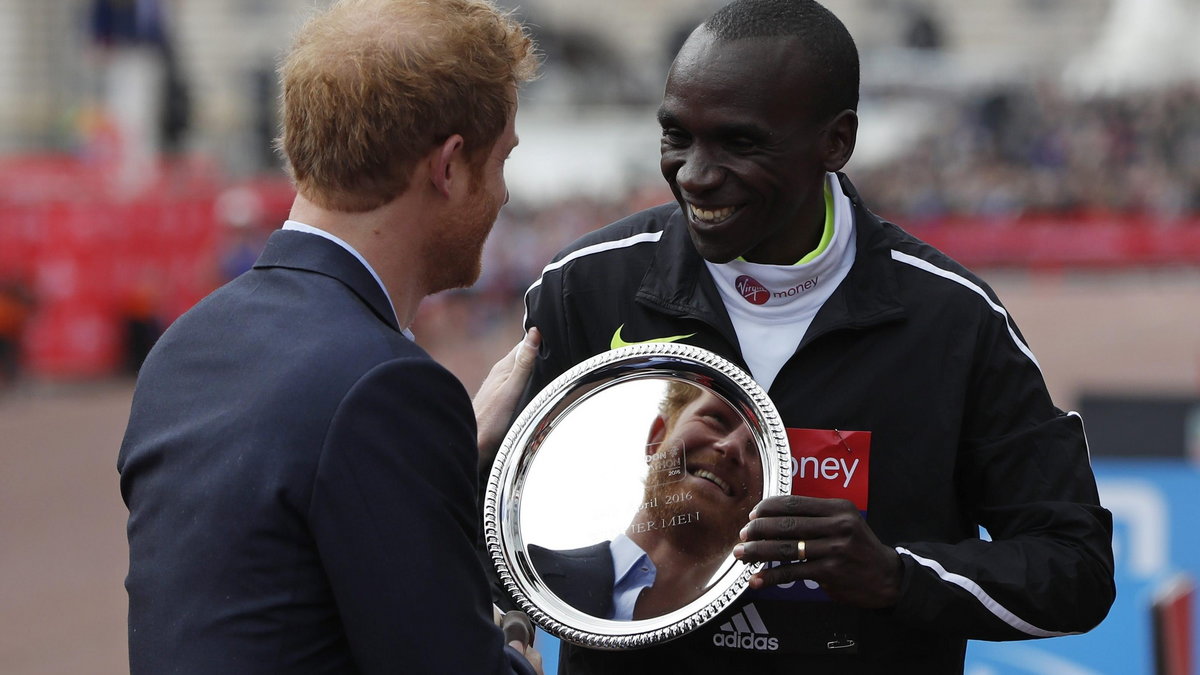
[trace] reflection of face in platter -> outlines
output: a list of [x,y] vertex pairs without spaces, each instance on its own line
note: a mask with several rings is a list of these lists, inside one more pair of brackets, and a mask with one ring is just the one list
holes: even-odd
[[726,556],[737,539],[737,534],[748,520],[749,511],[762,499],[762,468],[755,440],[741,416],[721,398],[690,386],[692,400],[673,413],[660,414],[652,424],[647,445],[647,486],[643,513],[647,520],[657,517],[659,536],[668,539],[702,557],[709,555]]
[[653,583],[639,593],[633,611],[633,619],[660,616],[680,608],[699,597],[712,585],[716,573],[730,557],[731,551],[752,507],[762,499],[762,466],[756,441],[742,417],[720,397],[686,383],[671,383],[650,430],[646,446],[647,470],[643,503],[625,533],[649,557],[656,569]]
[[[624,473],[616,478],[640,480],[641,486],[629,483],[615,486],[623,500],[631,495],[623,490],[640,486],[640,504],[632,515],[624,510],[623,532],[608,535],[608,540],[576,548],[545,546],[549,536],[527,538],[530,563],[552,593],[571,607],[593,616],[625,621],[661,617],[687,606],[739,570],[731,552],[752,508],[763,498],[762,452],[757,438],[743,416],[722,396],[692,382],[672,379],[649,382],[648,397],[631,396],[635,407],[601,408],[607,412],[583,427],[592,435],[598,426],[623,418],[654,416],[647,429],[624,436],[616,447],[623,456],[618,463],[636,458],[645,464],[641,471],[624,463],[618,464],[637,473]],[[601,441],[602,452],[613,456],[615,446]]]

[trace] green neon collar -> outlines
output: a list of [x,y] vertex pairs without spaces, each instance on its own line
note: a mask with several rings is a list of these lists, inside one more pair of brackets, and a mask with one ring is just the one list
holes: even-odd
[[834,201],[828,183],[826,183],[824,190],[825,212],[825,220],[823,234],[816,248],[798,261],[796,265],[808,263],[817,257],[827,249],[834,235]]
[[[823,190],[825,205],[825,221],[822,236],[816,248],[804,256],[793,265],[801,265],[810,262],[826,250],[832,240],[834,233],[834,203],[832,194],[827,182]],[[739,256],[737,260],[745,262],[744,257]]]

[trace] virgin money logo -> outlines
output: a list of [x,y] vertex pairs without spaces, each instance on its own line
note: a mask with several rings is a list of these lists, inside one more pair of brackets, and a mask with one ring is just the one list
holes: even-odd
[[770,297],[770,292],[759,282],[755,279],[747,275],[741,275],[735,281],[735,287],[742,297],[752,304],[757,305],[761,305],[767,302]]

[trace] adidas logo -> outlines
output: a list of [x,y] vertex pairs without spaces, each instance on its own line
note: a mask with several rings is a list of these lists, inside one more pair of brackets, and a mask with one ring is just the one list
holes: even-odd
[[777,638],[771,636],[753,604],[748,604],[738,613],[732,616],[730,621],[721,625],[718,632],[713,634],[713,644],[719,647],[747,650],[766,651],[775,651],[779,649],[779,642]]

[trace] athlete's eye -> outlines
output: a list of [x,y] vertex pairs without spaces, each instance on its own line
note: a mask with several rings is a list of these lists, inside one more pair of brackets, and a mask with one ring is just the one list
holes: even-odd
[[736,153],[744,153],[752,151],[757,147],[757,143],[752,139],[745,137],[735,137],[728,140],[724,143],[725,147],[729,150]]
[[690,135],[680,129],[673,127],[664,127],[662,133],[661,137],[663,144],[675,147],[686,145],[690,140]]

